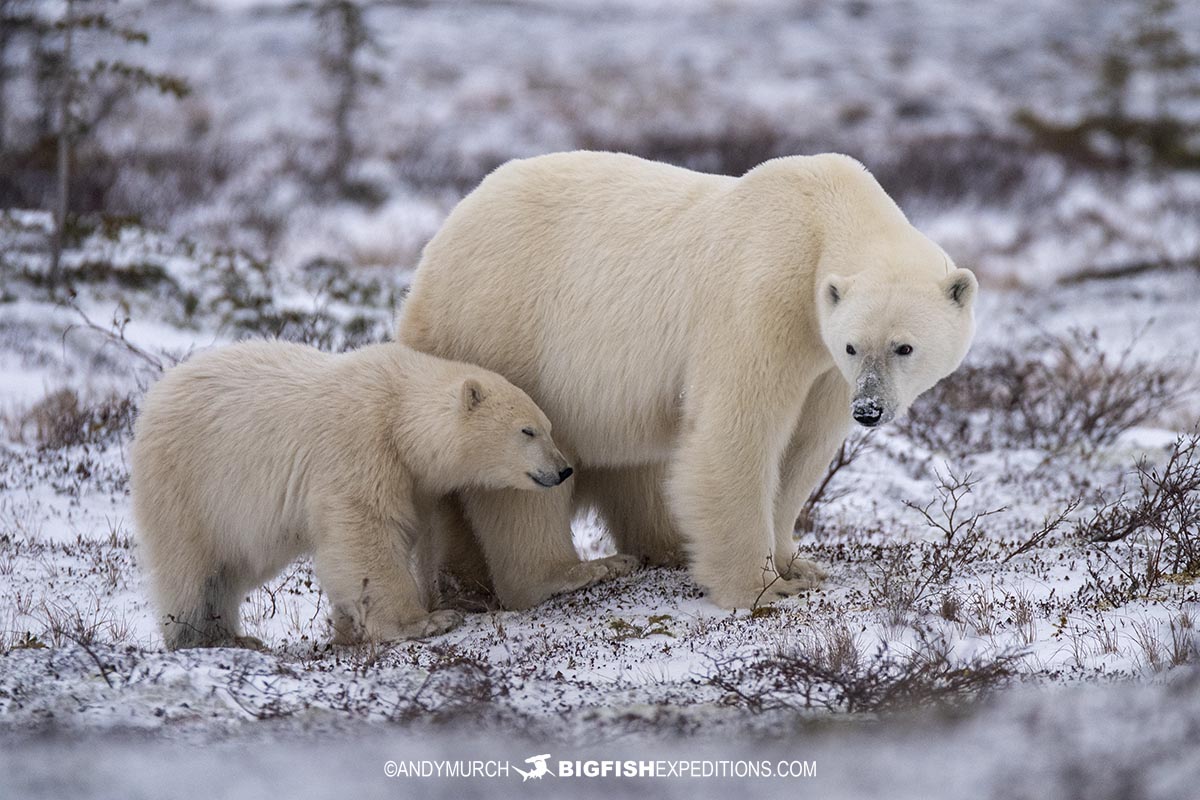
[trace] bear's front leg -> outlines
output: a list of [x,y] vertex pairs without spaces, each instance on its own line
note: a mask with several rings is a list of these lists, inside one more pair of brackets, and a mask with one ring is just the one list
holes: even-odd
[[814,485],[832,458],[825,458],[826,449],[815,451],[806,450],[794,440],[781,464],[781,477],[776,499],[774,523],[774,562],[776,572],[785,578],[810,582],[810,588],[816,588],[828,575],[816,562],[802,557],[796,546],[795,535],[795,522]]
[[321,586],[332,602],[336,644],[350,644],[361,641],[385,641],[422,638],[447,632],[462,622],[462,614],[450,610],[429,611],[423,602],[423,591],[410,570],[410,549],[413,538],[397,528],[396,522],[379,519],[364,511],[348,511],[330,515],[324,522],[314,553],[314,570]]
[[849,389],[836,369],[830,369],[819,377],[809,392],[781,462],[780,478],[775,507],[775,562],[777,572],[787,578],[810,580],[815,587],[827,576],[824,570],[814,562],[800,557],[794,539],[795,522],[804,504],[832,461],[850,426],[849,413]]
[[497,608],[495,592],[484,554],[464,513],[460,499],[453,494],[437,499],[430,515],[429,529],[424,539],[422,553],[426,572],[433,580],[430,594],[434,607],[440,606],[472,611],[485,611]]
[[774,504],[779,478],[779,466],[786,434],[778,434],[764,417],[743,413],[717,412],[699,416],[673,461],[668,490],[670,504],[689,546],[693,578],[708,591],[714,604],[728,608],[751,608],[813,587],[814,581],[809,577],[789,578],[778,573],[775,562]]

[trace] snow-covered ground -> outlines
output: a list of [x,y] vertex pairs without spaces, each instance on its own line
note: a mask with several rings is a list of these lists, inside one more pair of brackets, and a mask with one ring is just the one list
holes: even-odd
[[[1036,447],[1011,442],[1007,412],[954,404],[939,425],[971,424],[995,434],[943,450],[920,423],[925,412],[868,440],[866,452],[835,474],[802,542],[832,573],[826,588],[753,614],[724,612],[709,604],[683,570],[649,570],[550,601],[531,611],[472,613],[461,628],[428,641],[355,648],[330,647],[325,603],[308,564],[301,562],[246,600],[246,630],[268,642],[270,652],[161,650],[130,530],[126,459],[131,411],[159,368],[186,353],[291,320],[284,334],[342,347],[348,325],[381,337],[406,274],[307,275],[307,283],[257,275],[248,260],[230,267],[242,284],[210,266],[219,256],[132,228],[91,238],[68,256],[68,268],[102,260],[112,268],[98,280],[78,283],[74,309],[46,301],[22,277],[9,283],[2,315],[6,433],[0,472],[0,736],[7,741],[5,781],[20,797],[71,787],[97,795],[131,774],[144,793],[201,791],[188,775],[209,774],[220,756],[250,745],[267,766],[256,784],[239,784],[229,772],[218,785],[278,786],[315,780],[289,766],[294,757],[325,779],[335,773],[370,796],[400,789],[381,774],[387,758],[509,758],[550,751],[560,758],[618,759],[650,747],[656,758],[759,758],[759,752],[818,760],[820,777],[797,784],[828,796],[867,796],[902,767],[910,777],[896,796],[924,796],[922,787],[986,786],[997,796],[1042,796],[1040,785],[1073,786],[1080,773],[1098,788],[1134,786],[1166,798],[1197,775],[1186,745],[1199,723],[1193,698],[1200,609],[1194,574],[1166,574],[1151,588],[1125,587],[1156,545],[1149,534],[1110,544],[1092,544],[1072,527],[1122,488],[1139,457],[1161,468],[1178,433],[1196,419],[1194,311],[1200,301],[1200,274],[1172,272],[1037,291],[986,292],[971,368],[1016,351],[1056,364],[1042,340],[1079,326],[1103,331],[1097,343],[1076,353],[1107,376],[1130,364],[1178,375],[1174,402],[1151,410],[1111,441]],[[580,552],[594,556],[610,547],[595,519],[583,518],[575,526]],[[939,510],[969,472],[974,481],[952,526]],[[39,215],[13,215],[4,231],[7,244],[39,224]],[[1013,685],[1023,687],[979,709],[959,709],[959,703]],[[1040,540],[1035,534],[1077,498],[1082,504]],[[1102,755],[1111,735],[1129,743],[1116,761]],[[429,779],[423,787],[455,797],[463,786]],[[36,276],[40,256],[33,248],[14,258]],[[966,548],[957,555],[936,523],[950,526]],[[951,714],[896,715],[949,704]],[[507,785],[484,781],[471,791],[490,793]],[[928,523],[914,507],[933,502]],[[189,317],[192,295],[207,298]]]
[[[1200,713],[1195,673],[1160,685],[1020,691],[969,715],[917,714],[876,725],[787,720],[756,735],[722,739],[704,732],[687,740],[622,737],[579,745],[531,730],[502,736],[472,728],[415,734],[392,725],[359,724],[340,729],[321,720],[318,735],[302,735],[265,724],[249,736],[196,742],[148,734],[34,738],[9,744],[0,754],[4,785],[9,796],[25,798],[118,797],[128,800],[215,796],[238,800],[274,796],[426,797],[441,798],[540,796],[594,798],[626,796],[670,798],[789,795],[832,799],[884,797],[905,800],[933,798],[1091,798],[1111,800],[1146,797],[1193,798],[1200,771],[1195,749]],[[656,770],[745,770],[747,762],[787,771],[784,777],[734,778],[571,778],[559,776],[560,762],[654,761]],[[493,761],[528,770],[526,757],[548,753],[551,775],[529,784],[510,766],[507,776],[470,778],[415,777],[387,772],[389,762]]]
[[[517,766],[540,752],[559,760],[751,760],[816,762],[815,776],[737,781],[756,793],[779,789],[825,797],[1191,797],[1199,783],[1200,491],[1200,453],[1186,449],[1200,417],[1196,308],[1200,307],[1200,179],[1195,171],[1088,167],[1032,147],[1012,120],[1023,107],[1067,119],[1092,97],[1102,45],[1136,18],[1137,3],[599,2],[385,3],[368,12],[381,49],[368,57],[381,79],[364,90],[356,118],[355,174],[375,200],[333,199],[313,188],[310,164],[326,156],[328,99],[312,14],[289,3],[173,1],[126,5],[151,35],[140,62],[186,75],[194,92],[179,105],[143,94],[95,132],[124,166],[104,192],[105,209],[142,218],[90,217],[63,261],[76,295],[54,302],[45,290],[47,214],[13,208],[0,214],[0,797],[150,797],[344,793],[369,796],[493,796],[533,789],[518,776],[478,780],[384,777],[386,761],[499,759]],[[131,422],[146,386],[188,353],[248,336],[280,336],[338,350],[386,337],[421,247],[453,204],[491,167],[508,158],[581,146],[625,149],[702,168],[733,171],[776,153],[842,149],[864,158],[920,225],[982,279],[978,343],[963,368],[833,474],[799,540],[831,573],[825,588],[753,613],[717,610],[681,570],[646,570],[518,612],[475,613],[449,635],[383,647],[332,648],[325,599],[304,561],[246,599],[245,624],[270,650],[163,652],[131,533],[127,456]],[[729,795],[734,779],[574,780],[570,794]],[[577,547],[591,557],[611,547],[596,519],[577,520]],[[1145,513],[1131,534],[1106,543],[1092,538],[1142,500]],[[15,82],[10,128],[33,117],[31,86]],[[1182,36],[1196,43],[1196,20],[1180,19]]]

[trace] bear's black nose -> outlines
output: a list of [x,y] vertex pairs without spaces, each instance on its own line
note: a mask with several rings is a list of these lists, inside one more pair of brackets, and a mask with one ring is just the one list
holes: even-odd
[[567,467],[559,472],[558,477],[558,481],[560,484],[569,478],[573,474],[573,470],[571,467]]
[[864,426],[869,427],[873,427],[879,424],[883,415],[883,406],[878,402],[871,399],[855,401],[852,407],[852,415],[855,421]]
[[875,427],[879,422],[881,417],[881,413],[877,411],[872,411],[868,412],[864,411],[854,413],[854,418],[856,422],[867,427]]

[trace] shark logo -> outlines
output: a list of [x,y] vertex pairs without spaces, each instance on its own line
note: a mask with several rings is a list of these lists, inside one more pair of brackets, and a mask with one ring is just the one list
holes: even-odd
[[518,767],[514,767],[515,771],[522,775],[522,783],[532,778],[535,779],[540,779],[546,775],[551,774],[547,764],[550,754],[543,754],[541,755],[536,755],[526,759],[525,763],[532,765],[531,769],[527,771],[523,770]]

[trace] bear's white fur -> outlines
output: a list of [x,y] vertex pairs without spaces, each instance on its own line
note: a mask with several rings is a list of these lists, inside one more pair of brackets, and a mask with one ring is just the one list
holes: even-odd
[[[971,343],[976,279],[915,229],[862,165],[843,155],[791,157],[768,161],[739,178],[708,175],[619,154],[574,152],[510,162],[497,170],[459,204],[427,247],[399,321],[398,339],[419,350],[479,364],[503,374],[535,399],[554,423],[557,442],[579,467],[574,496],[475,491],[462,494],[457,539],[479,537],[502,603],[519,606],[540,599],[571,546],[570,519],[582,505],[600,512],[621,551],[666,564],[688,555],[694,578],[724,607],[747,607],[817,585],[824,573],[794,553],[793,521],[856,417],[865,424],[884,423],[959,364]],[[530,565],[529,553],[553,554]],[[502,568],[520,562],[524,572]]]
[[568,463],[552,441],[550,421],[527,395],[500,376],[477,367],[435,358],[391,342],[336,356],[284,341],[251,341],[202,354],[167,372],[148,393],[135,429],[131,478],[134,515],[167,644],[170,648],[256,642],[241,636],[240,600],[301,554],[312,554],[318,582],[331,601],[337,640],[412,638],[442,633],[462,619],[454,610],[429,611],[432,564],[415,564],[437,496],[467,486],[547,491],[570,476]]

